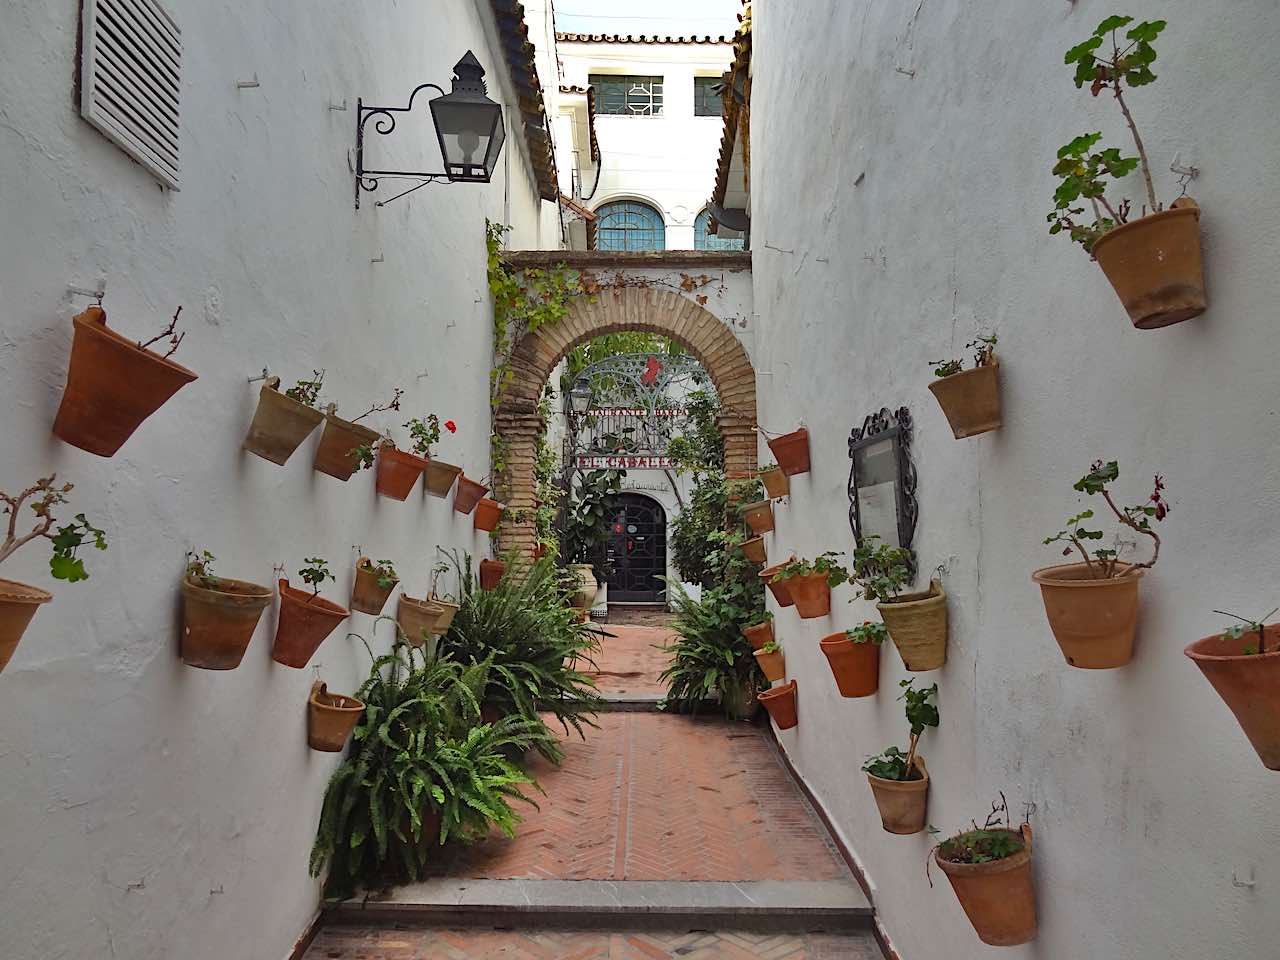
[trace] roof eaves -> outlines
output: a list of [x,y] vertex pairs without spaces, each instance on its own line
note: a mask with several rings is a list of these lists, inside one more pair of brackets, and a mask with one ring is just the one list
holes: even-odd
[[520,112],[523,130],[541,199],[555,201],[559,198],[558,178],[544,100],[535,62],[535,46],[529,41],[524,7],[520,0],[489,0],[495,17],[503,56],[512,82],[517,92],[517,106]]

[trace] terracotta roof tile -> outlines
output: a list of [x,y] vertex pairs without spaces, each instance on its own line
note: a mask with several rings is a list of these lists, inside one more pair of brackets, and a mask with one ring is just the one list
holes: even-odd
[[497,25],[504,58],[513,84],[516,88],[524,135],[534,170],[540,196],[545,200],[555,201],[559,198],[558,178],[542,89],[535,65],[535,46],[529,41],[524,7],[520,0],[489,0]]
[[733,38],[725,35],[715,36],[710,35],[700,36],[677,36],[601,34],[556,32],[557,42],[603,43],[672,44],[727,44],[732,42]]

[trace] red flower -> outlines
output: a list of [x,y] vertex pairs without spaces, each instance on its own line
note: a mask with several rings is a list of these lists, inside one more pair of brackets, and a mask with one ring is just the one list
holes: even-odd
[[447,430],[451,433],[456,433],[457,429],[456,423],[451,420],[447,420],[444,425]]

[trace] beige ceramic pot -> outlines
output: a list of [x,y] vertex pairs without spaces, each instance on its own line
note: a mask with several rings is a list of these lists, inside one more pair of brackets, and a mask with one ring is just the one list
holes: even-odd
[[258,405],[247,435],[242,445],[242,449],[282,466],[322,420],[324,415],[321,411],[288,396],[278,389],[280,381],[278,377],[270,377],[260,389]]
[[7,665],[40,605],[53,600],[52,594],[38,588],[13,581],[0,579],[0,672]]
[[767,653],[762,650],[754,650],[754,655],[767,680],[773,682],[784,679],[786,675],[784,653],[780,649]]
[[391,582],[384,586],[379,584],[379,576],[369,564],[369,558],[361,557],[357,564],[351,599],[351,609],[357,611],[375,616],[380,615],[391,593],[399,582],[398,578],[390,578]]
[[317,681],[312,686],[308,706],[308,740],[311,748],[323,752],[340,752],[364,711],[365,704],[358,699],[329,693],[325,682]]
[[932,381],[929,387],[947,419],[956,439],[962,439],[999,429],[1002,423],[999,388],[999,363],[993,363]]
[[780,466],[775,466],[760,471],[758,475],[764,485],[768,499],[777,499],[788,496],[790,492],[788,476]]
[[1182,198],[1169,209],[1142,217],[1113,229],[1095,243],[1092,253],[1124,305],[1135,327],[1142,329],[1154,329],[1197,317],[1207,309],[1199,226],[1199,208],[1191,199]]
[[574,607],[581,609],[589,609],[592,605],[598,589],[598,582],[594,576],[593,565],[588,563],[570,565],[569,569],[578,581],[578,588],[571,598],[571,602]]
[[209,588],[194,582],[188,577],[181,582],[183,601],[183,625],[181,641],[181,658],[186,665],[209,670],[231,670],[239,666],[264,610],[272,601],[269,588],[250,583],[222,578],[217,579],[215,588]]
[[[1238,638],[1231,638],[1220,634],[1203,638],[1188,646],[1184,652],[1197,666],[1234,715],[1264,765],[1270,770],[1280,770],[1280,652],[1275,650],[1280,638],[1280,624],[1264,627],[1263,647],[1259,647],[1259,637],[1255,631]],[[1246,646],[1276,651],[1258,654],[1244,654]]]
[[877,603],[877,608],[907,670],[917,672],[939,669],[945,664],[948,625],[947,610],[947,595],[936,578],[931,583],[929,591],[902,595],[897,601]]
[[446,498],[453,486],[457,478],[463,472],[461,467],[440,461],[428,459],[424,481],[428,494],[438,498]]
[[917,778],[904,781],[889,780],[866,774],[882,821],[884,831],[899,835],[911,835],[925,830],[929,776],[922,756],[917,754],[913,763],[913,772],[918,774]]
[[982,942],[995,946],[1011,946],[1029,942],[1035,938],[1037,929],[1035,894],[1031,869],[1032,844],[1030,826],[1025,824],[1020,831],[1006,831],[1023,837],[1025,847],[1014,855],[998,860],[977,864],[951,863],[940,856],[941,845],[933,850],[934,861],[948,878],[961,905]]
[[1132,659],[1136,630],[1140,580],[1145,571],[1121,563],[1119,567],[1126,575],[1105,579],[1092,579],[1087,565],[1080,563],[1044,568],[1033,572],[1033,580],[1039,585],[1050,626],[1067,662],[1074,667],[1089,669],[1110,669],[1125,665]]
[[396,617],[398,626],[409,644],[415,647],[423,647],[427,637],[437,633],[437,624],[445,612],[442,605],[434,601],[414,598],[402,594],[399,598]]
[[360,446],[377,447],[380,437],[377,432],[360,424],[344,420],[331,413],[324,414],[325,424],[320,442],[317,447],[314,463],[314,470],[346,482],[354,473],[360,462],[353,452]]

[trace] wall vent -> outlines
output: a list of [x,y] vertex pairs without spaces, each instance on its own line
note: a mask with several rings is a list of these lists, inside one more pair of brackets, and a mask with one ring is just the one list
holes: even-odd
[[81,67],[81,115],[157,177],[165,185],[176,190],[179,185],[179,101],[181,77],[181,31],[171,16],[154,0],[83,0],[83,57]]

